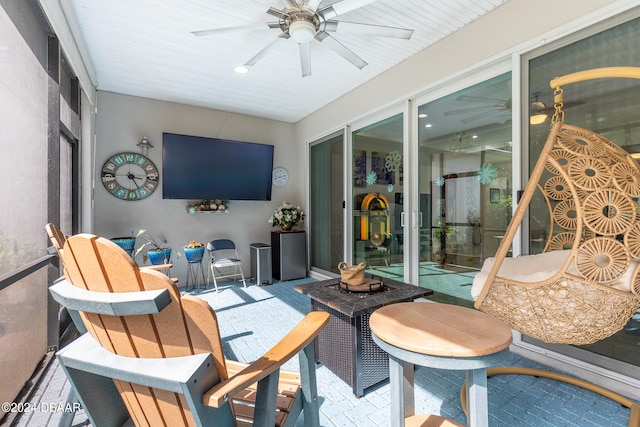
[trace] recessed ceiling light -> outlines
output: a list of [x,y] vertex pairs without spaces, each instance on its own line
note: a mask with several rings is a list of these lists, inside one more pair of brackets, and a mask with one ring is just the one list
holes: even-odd
[[424,118],[428,117],[428,115],[424,113],[421,113],[417,116],[420,118]]
[[247,73],[249,71],[247,67],[243,65],[239,65],[234,68],[234,71],[238,73],[243,74]]
[[425,127],[428,128],[432,127],[432,124],[428,123],[429,124],[425,124]]

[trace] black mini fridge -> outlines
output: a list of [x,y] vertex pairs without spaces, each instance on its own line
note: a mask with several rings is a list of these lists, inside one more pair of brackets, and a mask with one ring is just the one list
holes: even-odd
[[271,235],[272,259],[272,274],[275,279],[282,281],[305,278],[307,273],[306,266],[306,235],[305,231],[272,231]]

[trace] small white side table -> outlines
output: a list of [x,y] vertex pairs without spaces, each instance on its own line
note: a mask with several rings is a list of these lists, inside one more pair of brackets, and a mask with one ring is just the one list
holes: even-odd
[[389,305],[376,310],[369,319],[373,341],[389,354],[389,366],[391,393],[391,426],[400,427],[415,420],[414,391],[414,365],[434,368],[466,371],[466,394],[468,405],[468,427],[488,427],[487,368],[503,362],[508,355],[508,347],[513,339],[510,328],[500,320],[479,311],[454,305],[424,302],[409,302]]

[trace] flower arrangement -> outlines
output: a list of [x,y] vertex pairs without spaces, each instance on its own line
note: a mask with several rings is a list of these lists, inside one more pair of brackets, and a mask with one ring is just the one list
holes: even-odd
[[299,206],[295,206],[285,200],[282,205],[278,207],[273,216],[267,221],[274,227],[280,227],[284,230],[290,230],[304,220],[304,213]]

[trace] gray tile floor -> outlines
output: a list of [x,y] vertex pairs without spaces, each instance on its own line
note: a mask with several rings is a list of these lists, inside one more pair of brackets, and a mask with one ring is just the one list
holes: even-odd
[[[629,410],[619,404],[594,393],[548,379],[513,375],[506,375],[489,378],[489,403],[490,423],[491,427],[536,426],[575,426],[584,427],[627,426]],[[304,279],[260,287],[252,286],[245,288],[238,284],[221,286],[219,294],[209,289],[198,295],[208,301],[218,314],[225,350],[227,357],[249,362],[259,357],[299,321],[310,308],[309,298],[294,291],[293,286],[313,279]],[[364,396],[358,399],[352,393],[351,388],[322,365],[317,370],[320,401],[321,426],[349,427],[388,426],[390,413],[389,384],[385,381],[366,390]],[[418,368],[416,372],[416,411],[420,413],[433,413],[442,415],[464,424],[466,419],[459,402],[459,392],[464,373],[424,368]],[[45,403],[63,403],[69,390],[60,367],[54,362],[37,395]],[[25,414],[19,421],[19,426],[55,426],[61,415],[59,411]],[[512,353],[509,361],[511,365],[527,367],[545,367]],[[88,425],[81,411],[74,418],[74,426]],[[296,362],[292,361],[288,368],[295,369]]]

